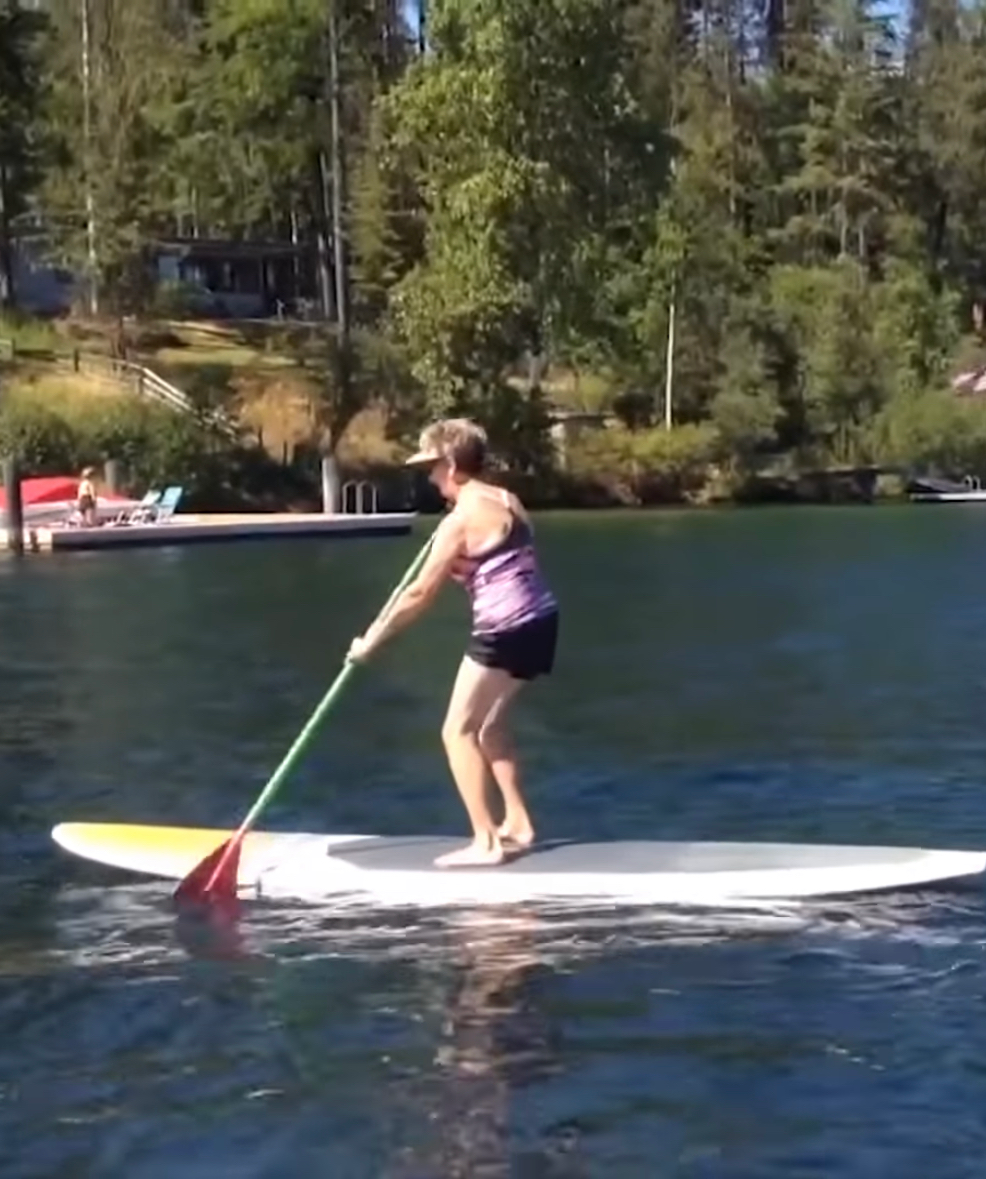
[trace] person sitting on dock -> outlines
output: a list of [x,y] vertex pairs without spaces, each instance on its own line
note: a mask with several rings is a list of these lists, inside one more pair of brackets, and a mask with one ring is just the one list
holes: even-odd
[[97,499],[94,481],[96,473],[95,468],[89,466],[83,469],[77,491],[77,499],[76,503],[77,515],[84,527],[94,527],[97,522]]
[[[463,418],[436,422],[422,433],[418,451],[406,463],[425,469],[431,482],[453,507],[437,529],[430,554],[420,574],[379,621],[351,643],[349,659],[365,660],[387,639],[422,613],[448,578],[460,582],[472,600],[472,633],[453,688],[442,734],[450,768],[473,827],[473,843],[436,859],[438,867],[492,866],[501,863],[508,853],[531,845],[535,832],[521,792],[519,767],[506,719],[509,707],[524,684],[553,670],[558,626],[558,603],[539,572],[531,522],[518,497],[484,479],[487,438],[481,427]],[[500,790],[505,814],[499,827],[491,815],[486,797],[486,778],[489,771]]]

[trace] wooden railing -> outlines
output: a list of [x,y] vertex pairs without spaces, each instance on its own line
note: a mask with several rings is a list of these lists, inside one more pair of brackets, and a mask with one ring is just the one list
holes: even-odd
[[138,396],[150,399],[166,405],[178,412],[198,416],[206,420],[231,438],[238,436],[240,432],[232,418],[221,410],[203,411],[181,390],[150,368],[134,362],[105,356],[100,354],[77,351],[70,357],[59,357],[57,363],[71,366],[74,371],[84,372],[87,376],[114,382],[127,388]]
[[[58,368],[84,374],[88,377],[166,405],[178,412],[202,417],[231,438],[239,436],[241,432],[232,418],[222,410],[203,411],[180,389],[151,369],[135,362],[77,349],[70,353],[23,351],[26,355]],[[0,359],[14,360],[18,353],[15,341],[0,338]]]

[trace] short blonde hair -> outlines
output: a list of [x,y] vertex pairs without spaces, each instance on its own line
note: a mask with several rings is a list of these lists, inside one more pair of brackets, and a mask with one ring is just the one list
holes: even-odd
[[419,442],[419,452],[452,461],[457,469],[468,475],[477,475],[482,471],[486,461],[488,440],[486,432],[478,423],[466,418],[451,418],[441,420],[430,425],[422,432]]

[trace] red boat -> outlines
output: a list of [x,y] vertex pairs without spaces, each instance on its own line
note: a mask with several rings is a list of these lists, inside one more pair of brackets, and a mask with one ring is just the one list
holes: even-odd
[[[79,481],[78,477],[54,476],[21,480],[21,492],[25,521],[29,526],[49,526],[61,523],[69,523],[76,512]],[[138,506],[140,501],[103,490],[97,492],[96,516],[100,523],[116,518],[121,513]],[[0,512],[6,512],[6,491],[0,486]]]

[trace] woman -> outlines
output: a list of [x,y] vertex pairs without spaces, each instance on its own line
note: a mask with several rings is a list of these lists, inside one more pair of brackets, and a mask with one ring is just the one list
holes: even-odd
[[[506,722],[507,710],[523,684],[553,669],[558,627],[558,604],[540,575],[534,551],[532,525],[518,497],[483,480],[487,438],[482,428],[465,419],[448,419],[430,426],[421,436],[418,452],[406,462],[428,469],[430,480],[453,507],[439,526],[421,573],[396,600],[391,610],[351,644],[349,659],[364,660],[429,606],[448,577],[463,584],[472,601],[472,634],[454,685],[442,733],[451,771],[473,826],[473,843],[436,859],[438,867],[491,866],[503,862],[508,850],[531,845],[535,832],[522,794],[514,747]],[[505,814],[497,827],[486,797],[487,766],[502,795]]]
[[90,466],[82,470],[77,490],[76,508],[83,525],[87,527],[95,526],[97,520],[96,515],[97,500],[94,480],[96,473],[95,468]]

